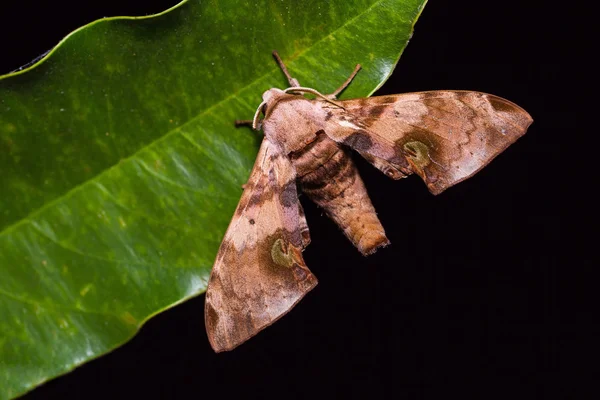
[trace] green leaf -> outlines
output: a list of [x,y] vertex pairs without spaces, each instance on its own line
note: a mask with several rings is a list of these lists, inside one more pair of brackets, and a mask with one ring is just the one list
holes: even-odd
[[251,119],[265,89],[288,86],[270,55],[277,48],[292,73],[302,84],[326,93],[333,91],[360,62],[364,68],[346,91],[344,98],[367,96],[376,90],[392,72],[426,0],[363,0],[254,2],[186,1],[159,15],[140,18],[119,17],[99,20],[73,32],[33,67],[0,78],[0,334],[0,399],[17,396],[45,381],[109,351],[131,338],[149,317],[204,291],[213,260],[254,160],[260,137],[248,129],[234,129],[234,119]]

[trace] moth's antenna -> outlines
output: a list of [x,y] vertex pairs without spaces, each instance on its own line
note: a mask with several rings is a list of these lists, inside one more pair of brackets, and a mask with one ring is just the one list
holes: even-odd
[[334,98],[332,99],[336,99],[339,94],[348,87],[351,82],[354,78],[361,68],[361,64],[357,64],[353,72],[341,86],[331,94],[328,96]]
[[278,54],[277,51],[273,51],[273,56],[288,80],[290,87],[300,87],[298,80],[292,77],[291,76],[288,71],[282,60]]
[[336,106],[340,108],[345,109],[341,104],[322,94],[316,90],[311,88],[299,87],[291,87],[284,90],[285,93],[296,92],[305,93],[309,93],[321,98],[327,102]]
[[264,105],[268,104],[266,103],[268,102],[265,101],[261,102],[257,109],[253,119],[252,122],[252,128],[255,130],[260,130],[261,128],[259,118],[260,118],[260,114]]

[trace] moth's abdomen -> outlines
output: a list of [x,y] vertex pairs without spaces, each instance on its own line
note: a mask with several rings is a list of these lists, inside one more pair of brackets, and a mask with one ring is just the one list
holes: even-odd
[[309,198],[326,211],[330,218],[334,220],[360,252],[365,255],[373,253],[377,248],[389,244],[383,228],[377,216],[362,180],[351,158],[344,148],[322,133],[317,135],[317,139],[300,151],[291,154],[292,161],[296,169],[298,182],[301,189]]

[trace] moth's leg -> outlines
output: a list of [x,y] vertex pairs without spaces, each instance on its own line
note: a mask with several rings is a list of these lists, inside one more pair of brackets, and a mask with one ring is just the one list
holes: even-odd
[[298,80],[292,77],[291,76],[288,71],[282,60],[278,54],[277,51],[273,51],[273,56],[288,80],[290,87],[300,87]]
[[235,120],[235,125],[236,127],[243,126],[248,126],[252,127],[253,121],[251,120]]
[[308,226],[303,208],[300,202],[298,202],[299,212],[299,229],[301,233],[303,245],[305,249],[311,241],[310,234]]
[[328,98],[335,100],[340,93],[347,88],[361,68],[361,64],[357,64],[354,70],[351,74],[341,86],[331,94],[327,95]]

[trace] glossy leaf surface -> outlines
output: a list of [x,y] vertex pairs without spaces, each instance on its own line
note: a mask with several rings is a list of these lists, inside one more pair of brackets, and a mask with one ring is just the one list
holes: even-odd
[[72,33],[40,62],[23,71],[0,78],[0,398],[11,398],[114,348],[131,338],[150,316],[203,292],[215,255],[254,160],[260,138],[248,129],[234,129],[233,120],[251,118],[263,92],[271,87],[286,87],[286,81],[270,55],[276,48],[299,83],[327,94],[342,83],[358,62],[364,67],[342,98],[363,97],[375,91],[390,74],[412,32],[425,0],[280,1],[257,4],[251,1],[185,1],[163,14],[141,18],[109,18],[94,22]]

